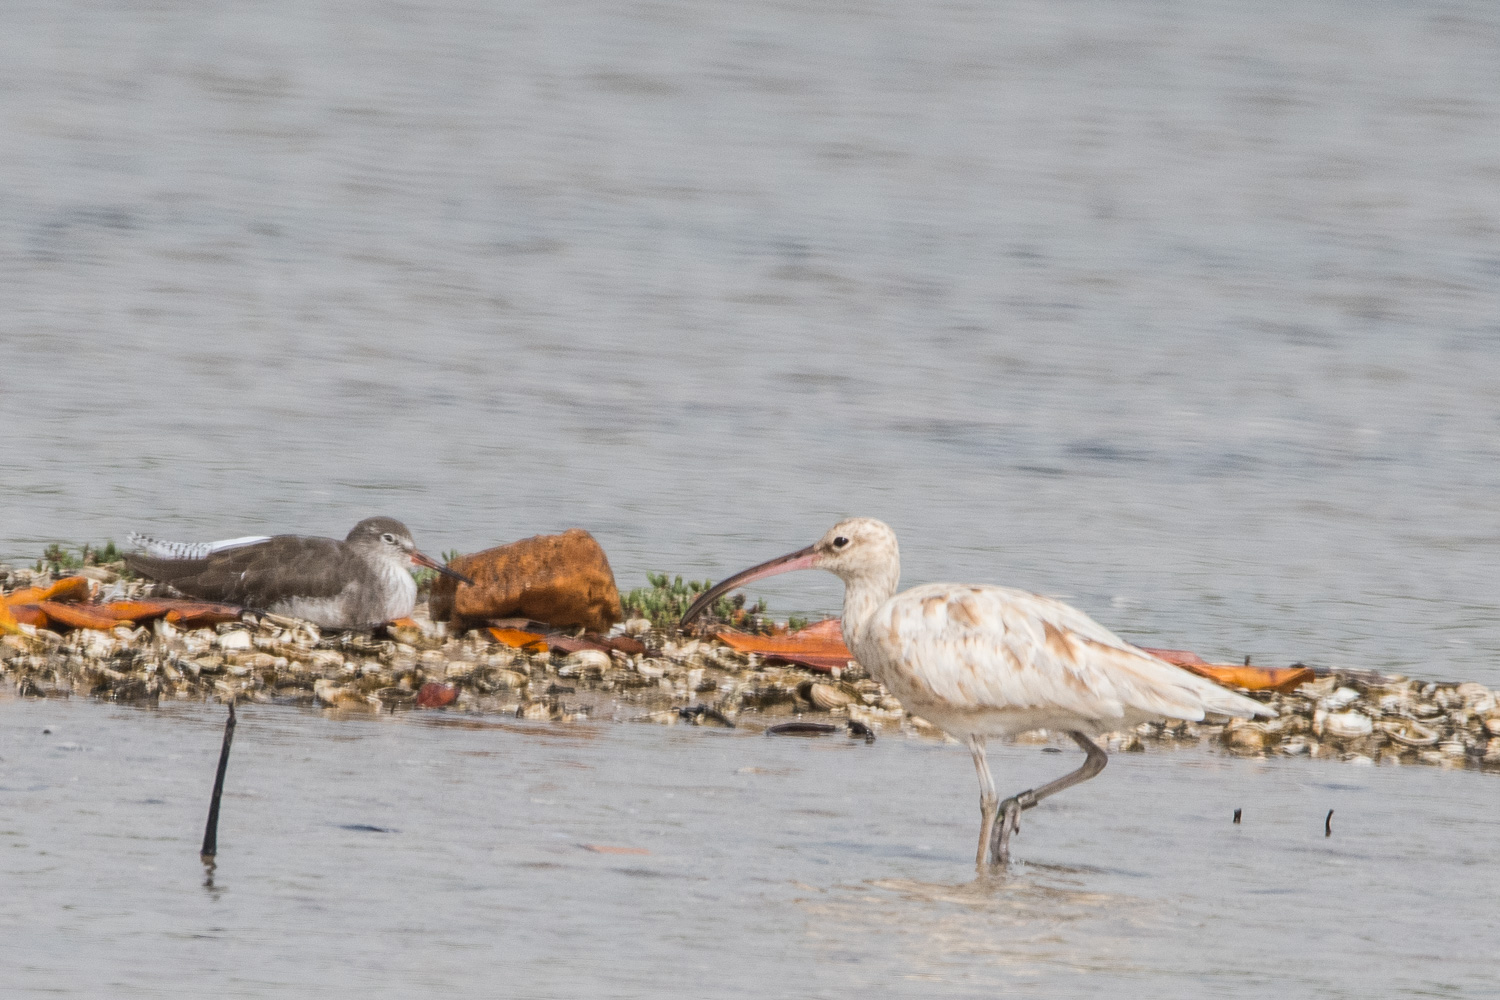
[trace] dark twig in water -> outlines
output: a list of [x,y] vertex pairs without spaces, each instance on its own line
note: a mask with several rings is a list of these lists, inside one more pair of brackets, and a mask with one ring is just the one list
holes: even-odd
[[832,724],[812,722],[791,722],[771,726],[765,730],[766,735],[822,735],[837,732],[838,727]]
[[735,723],[720,711],[710,706],[699,704],[680,707],[676,710],[679,717],[689,721],[700,722],[703,717],[715,721],[728,728],[736,728]]
[[1331,819],[1334,813],[1334,809],[1330,809],[1325,818],[1325,837],[1331,837]]
[[853,738],[863,738],[866,743],[873,743],[876,739],[876,735],[873,729],[862,721],[851,719],[846,722],[848,731],[848,735]]
[[1239,808],[1235,808],[1233,815],[1233,824],[1240,824],[1241,820],[1242,810]]
[[228,718],[225,725],[223,741],[201,851],[201,859],[206,863],[212,863],[217,854],[217,832],[222,791],[236,723],[235,707],[234,702],[230,700]]

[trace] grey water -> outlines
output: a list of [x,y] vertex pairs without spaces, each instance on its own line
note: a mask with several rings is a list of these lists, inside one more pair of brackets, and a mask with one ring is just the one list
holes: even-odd
[[[122,541],[130,529],[186,540],[280,531],[338,535],[373,512],[403,518],[427,551],[469,550],[578,524],[598,536],[624,589],[656,570],[712,578],[810,542],[840,515],[877,515],[900,533],[906,581],[994,581],[1062,596],[1130,639],[1226,659],[1341,665],[1500,685],[1500,10],[1487,3],[715,3],[85,4],[7,4],[0,79],[0,559],[32,560],[48,542]],[[252,707],[238,735],[215,888],[204,888],[195,853],[220,716],[208,708],[137,709],[0,700],[0,951],[12,990],[70,995],[488,993],[514,995],[954,994],[1496,995],[1494,776],[1313,761],[1245,761],[1194,750],[1117,757],[1102,777],[1028,816],[1016,872],[973,882],[974,777],[958,747],[895,739],[867,747],[638,726],[362,721]],[[775,611],[836,611],[838,582],[806,573],[758,588]],[[1002,784],[1048,777],[1069,758],[997,747]],[[591,854],[594,842],[648,848],[642,856]]]
[[[0,942],[12,995],[179,996],[885,996],[1032,994],[1058,996],[1495,996],[1495,857],[1500,839],[1492,808],[1475,805],[1483,778],[1432,768],[1356,768],[1333,761],[1247,761],[1198,753],[1120,754],[1091,786],[1027,816],[1016,846],[1024,860],[1006,875],[975,877],[976,789],[964,747],[922,740],[779,739],[709,728],[592,724],[565,727],[426,714],[333,722],[290,708],[245,706],[230,763],[216,868],[207,879],[196,854],[224,714],[198,705],[148,712],[79,703],[0,702],[0,844],[4,849]],[[1032,782],[1060,770],[1060,757],[1013,745],[993,754],[1007,780]]]

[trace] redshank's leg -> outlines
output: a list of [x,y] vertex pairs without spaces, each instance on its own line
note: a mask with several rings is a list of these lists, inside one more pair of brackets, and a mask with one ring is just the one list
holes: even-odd
[[1108,760],[1106,753],[1085,734],[1074,731],[1068,734],[1087,754],[1084,764],[1076,770],[1039,788],[1023,791],[999,804],[997,821],[992,834],[994,842],[992,854],[997,864],[1008,861],[1008,845],[1011,834],[1019,831],[1019,816],[1022,811],[1034,807],[1042,800],[1065,789],[1094,777],[1105,768]]
[[984,741],[982,737],[971,735],[968,742],[980,782],[982,823],[977,854],[976,865],[983,866],[986,862],[992,831],[995,821],[998,798],[990,771],[987,764]]

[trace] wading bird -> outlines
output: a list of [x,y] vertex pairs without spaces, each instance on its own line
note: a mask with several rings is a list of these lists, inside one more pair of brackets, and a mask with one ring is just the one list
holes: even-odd
[[134,535],[129,537],[148,552],[125,554],[126,563],[139,574],[170,585],[188,596],[301,618],[329,628],[364,628],[411,615],[418,591],[410,568],[421,565],[471,585],[473,581],[418,551],[406,526],[392,518],[372,517],[359,522],[342,542],[331,538],[288,535],[243,538],[211,543],[172,543]]
[[[901,701],[902,705],[968,745],[980,780],[982,821],[976,863],[1008,861],[1009,836],[1019,829],[1019,814],[1055,793],[1099,774],[1108,756],[1089,736],[1163,718],[1200,721],[1209,713],[1239,717],[1275,714],[1273,710],[1136,648],[1064,602],[1015,589],[987,585],[931,584],[896,593],[901,569],[896,535],[885,523],[867,517],[840,521],[815,544],[737,573],[702,594],[681,618],[683,627],[723,594],[761,578],[802,569],[825,569],[845,583],[842,635],[858,663]],[[998,801],[985,754],[985,739],[1045,728],[1065,731],[1088,755],[1081,768],[1045,785]]]

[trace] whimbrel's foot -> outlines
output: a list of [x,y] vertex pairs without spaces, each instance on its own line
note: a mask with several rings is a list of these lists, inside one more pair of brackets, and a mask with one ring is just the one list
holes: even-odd
[[1019,832],[1019,818],[1022,808],[1019,797],[1011,797],[1000,803],[997,813],[997,818],[992,835],[991,856],[992,864],[999,865],[1007,864],[1009,860],[1009,841],[1012,834]]

